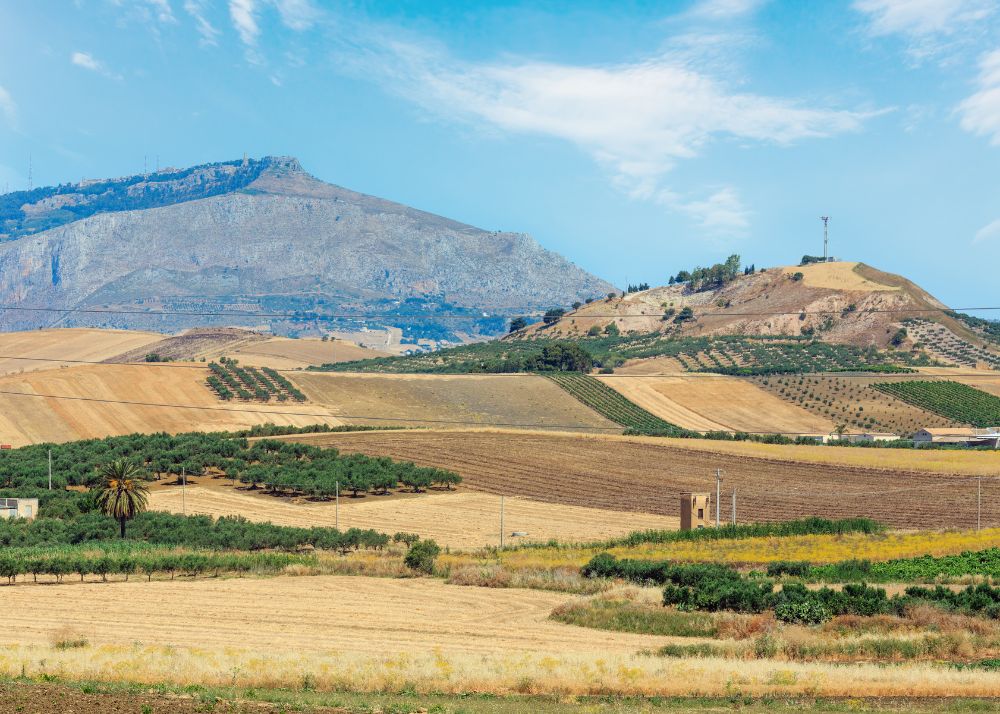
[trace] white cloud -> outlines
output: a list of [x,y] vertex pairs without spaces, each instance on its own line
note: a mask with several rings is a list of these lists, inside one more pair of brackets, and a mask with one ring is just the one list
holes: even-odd
[[980,37],[989,34],[989,20],[996,12],[998,6],[995,0],[855,0],[853,7],[865,15],[868,21],[868,33],[874,37],[899,35],[908,42],[907,53],[917,64],[928,58],[937,56],[952,62],[956,61],[955,49],[973,46]]
[[684,16],[689,18],[719,21],[734,19],[748,15],[756,11],[767,0],[703,0],[694,5]]
[[176,20],[169,0],[146,0],[151,11],[159,22],[164,23],[174,23]]
[[[662,177],[679,161],[692,158],[713,141],[731,139],[787,145],[803,139],[823,137],[859,130],[869,113],[809,107],[793,100],[730,91],[723,83],[672,56],[661,56],[632,64],[593,67],[522,61],[480,64],[457,62],[440,52],[409,43],[387,41],[382,50],[371,50],[355,69],[383,82],[388,88],[436,114],[507,131],[548,136],[573,143],[612,173],[616,184],[636,198],[656,199]],[[719,216],[727,205],[730,225],[740,224],[732,193],[721,192],[712,198],[694,203],[691,209],[707,214],[713,207]]]
[[260,33],[260,29],[256,17],[257,8],[255,0],[229,0],[229,13],[234,26],[242,41],[249,46],[255,46]]
[[291,29],[298,31],[306,30],[312,27],[320,13],[310,0],[271,0],[278,10],[282,22]]
[[696,223],[702,230],[711,235],[743,235],[750,226],[750,213],[734,187],[724,187],[701,199],[686,199],[671,190],[662,190],[657,195],[656,200],[670,209],[685,215]]
[[985,54],[981,59],[978,83],[978,90],[959,105],[958,111],[961,116],[961,127],[974,135],[989,137],[991,145],[1000,146],[1000,49]]
[[1000,242],[1000,219],[997,219],[980,229],[975,235],[972,243],[983,243],[995,241]]
[[2,114],[10,125],[15,124],[17,108],[13,99],[7,90],[2,86],[0,86],[0,114]]
[[117,80],[121,80],[122,76],[112,71],[101,61],[97,59],[90,54],[85,52],[76,51],[72,53],[71,58],[72,64],[81,68],[98,73],[106,77]]
[[979,21],[990,15],[997,8],[993,0],[855,0],[854,8],[869,16],[871,34],[878,36],[901,34],[920,36],[950,34],[971,23]]
[[205,14],[204,0],[185,0],[184,7],[185,11],[194,19],[196,28],[201,38],[200,42],[204,46],[213,46],[217,45],[217,38],[220,33],[211,23],[207,18]]

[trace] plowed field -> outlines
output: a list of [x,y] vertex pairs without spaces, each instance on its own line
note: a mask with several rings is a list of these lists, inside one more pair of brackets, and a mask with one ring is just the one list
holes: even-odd
[[[722,519],[730,519],[730,493],[737,488],[739,521],[769,521],[794,519],[812,515],[828,517],[868,516],[896,527],[929,528],[976,526],[977,480],[972,477],[923,472],[803,462],[683,448],[664,440],[510,432],[439,432],[334,433],[304,437],[309,443],[335,446],[343,451],[388,456],[451,469],[463,475],[465,488],[538,500],[608,509],[675,515],[679,491],[714,491],[716,468],[723,472]],[[1000,483],[994,478],[983,478],[982,525],[1000,525]],[[967,454],[989,457],[993,454]]]

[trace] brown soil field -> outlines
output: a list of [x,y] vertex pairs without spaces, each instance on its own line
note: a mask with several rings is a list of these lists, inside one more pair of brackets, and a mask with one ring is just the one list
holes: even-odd
[[[398,579],[343,576],[284,577],[271,578],[141,582],[77,583],[60,586],[16,586],[3,589],[7,638],[20,643],[45,643],[60,629],[71,630],[95,644],[143,643],[164,646],[237,647],[284,652],[322,651],[387,652],[419,652],[434,648],[453,653],[479,653],[551,651],[624,653],[664,644],[669,638],[599,631],[564,625],[547,620],[552,608],[567,599],[565,594],[513,589],[488,589],[445,585],[440,579]],[[129,617],[108,617],[108,602],[131,602]]]
[[265,366],[277,369],[296,369],[311,366],[388,356],[389,353],[361,347],[353,343],[342,340],[323,341],[319,339],[311,338],[292,339],[277,337],[265,341],[248,344],[219,354],[237,358],[242,363],[252,366]]
[[[499,497],[465,490],[448,493],[421,494],[408,498],[389,498],[371,495],[357,499],[341,497],[340,528],[368,528],[389,533],[403,531],[434,539],[441,545],[453,548],[476,548],[499,545]],[[559,540],[563,542],[578,542],[609,539],[635,530],[654,529],[676,529],[679,525],[677,517],[621,512],[506,497],[504,505],[504,529],[506,542]],[[270,521],[276,524],[302,527],[321,526],[333,527],[336,521],[335,503],[284,499],[229,487],[209,488],[189,485],[183,498],[179,486],[154,489],[150,496],[150,509],[214,516],[239,515],[253,521]],[[524,532],[526,536],[510,537],[512,532]]]
[[[23,372],[51,369],[58,366],[71,364],[73,360],[102,361],[131,350],[141,351],[144,346],[157,343],[163,336],[157,333],[134,331],[79,328],[62,328],[0,334],[0,375]],[[19,357],[34,359],[16,359]]]
[[265,341],[270,337],[260,333],[240,328],[216,327],[218,328],[194,328],[177,335],[167,336],[160,335],[157,342],[146,345],[142,348],[122,353],[107,361],[116,363],[135,362],[142,362],[147,354],[154,353],[172,360],[183,360],[196,361],[201,358],[210,359],[242,346]]
[[724,430],[775,433],[808,433],[829,434],[835,426],[828,418],[812,413],[763,390],[752,381],[736,377],[687,373],[677,376],[649,377],[606,376],[598,378],[643,408],[669,422],[685,428],[701,431]]
[[[904,381],[922,377],[911,375],[843,376],[822,374],[818,375],[783,375],[752,378],[755,383],[778,399],[817,416],[831,420],[831,424],[846,424],[848,432],[872,431],[894,433],[907,438],[920,428],[955,426],[955,422],[873,389],[870,385],[891,381]],[[824,433],[831,433],[833,426]]]
[[[306,425],[324,422],[332,425],[339,423],[325,408],[308,405],[225,404],[204,384],[209,370],[202,365],[193,365],[189,368],[175,366],[100,364],[33,372],[0,378],[0,437],[4,442],[17,446],[45,441],[64,441],[141,432],[169,432],[230,430],[268,423]],[[108,403],[100,400],[120,400],[154,405]],[[190,405],[194,408],[172,408],[165,405]],[[18,394],[69,397],[61,399]]]
[[355,424],[401,424],[430,426],[443,423],[471,423],[484,426],[518,426],[613,433],[622,430],[620,426],[606,419],[582,404],[548,379],[539,376],[362,374],[354,373],[304,373],[289,375],[314,405],[323,405],[344,421]]
[[[537,500],[607,509],[676,515],[679,491],[714,491],[716,468],[724,472],[722,519],[731,518],[729,495],[734,487],[738,492],[738,515],[740,522],[789,520],[812,515],[834,518],[866,516],[899,528],[972,527],[976,522],[976,478],[904,469],[912,457],[925,454],[899,450],[822,447],[785,447],[781,458],[768,458],[766,449],[756,456],[710,449],[714,442],[700,442],[704,447],[685,447],[699,441],[524,432],[416,431],[332,434],[286,437],[354,452],[405,459],[419,464],[452,469],[464,477],[464,488]],[[829,451],[832,459],[844,451],[882,456],[886,469],[791,460],[800,452],[808,458],[809,449]],[[1000,479],[983,479],[982,525],[1000,525]],[[968,453],[955,456],[985,457],[977,464],[992,476],[1000,464],[1000,453]],[[942,498],[948,500],[949,508],[941,508]]]

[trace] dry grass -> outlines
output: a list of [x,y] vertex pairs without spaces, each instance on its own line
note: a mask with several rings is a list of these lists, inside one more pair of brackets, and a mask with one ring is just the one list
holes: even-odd
[[[441,545],[453,548],[476,548],[499,545],[499,497],[487,494],[462,490],[390,498],[373,495],[357,499],[341,497],[340,528],[369,528],[390,533],[403,531],[434,539]],[[623,514],[604,510],[540,502],[506,497],[504,507],[504,529],[508,544],[519,540],[577,542],[607,539],[638,529],[677,529],[679,520],[675,517],[645,514]],[[335,504],[331,501],[316,502],[303,499],[290,500],[216,484],[210,487],[188,486],[183,506],[181,488],[173,486],[154,489],[150,497],[150,509],[203,514],[214,516],[240,515],[251,520],[302,527],[335,525]],[[510,538],[512,532],[527,532],[528,536]]]
[[[902,528],[973,526],[976,521],[976,479],[957,478],[941,479],[938,473],[915,469],[955,465],[955,469],[993,474],[1000,470],[1000,452],[955,452],[810,446],[780,446],[754,443],[493,430],[471,431],[420,430],[295,436],[290,439],[372,455],[392,457],[453,470],[463,475],[465,488],[544,501],[622,511],[650,512],[673,516],[677,513],[677,493],[685,490],[706,491],[713,487],[715,468],[723,469],[726,489],[738,488],[740,521],[788,520],[813,515],[835,518],[865,516]],[[1000,525],[1000,481],[983,479],[983,525]],[[950,509],[939,509],[936,499],[941,493],[951,500]],[[729,498],[722,499],[722,520],[730,519]],[[891,509],[879,494],[892,491]]]
[[340,340],[324,341],[314,338],[291,339],[280,337],[275,337],[262,342],[245,345],[218,354],[236,358],[243,364],[255,366],[265,366],[277,369],[293,369],[302,368],[312,365],[318,365],[388,356],[387,352],[361,347],[351,342]]
[[698,375],[690,373],[684,375],[657,377],[640,377],[614,376],[598,378],[647,410],[669,422],[685,428],[702,431],[723,430],[736,430],[753,432],[808,433],[830,433],[834,428],[833,422],[790,403],[762,389],[750,380],[719,375]]
[[504,426],[521,425],[571,429],[621,430],[619,426],[607,420],[585,406],[549,380],[539,376],[453,375],[391,375],[344,373],[303,373],[294,375],[293,380],[314,404],[326,405],[335,414],[350,423],[385,425],[378,418],[403,419],[390,423],[429,426],[459,422]]
[[789,275],[799,272],[803,274],[802,284],[808,287],[834,290],[871,292],[872,291],[897,291],[901,288],[879,283],[865,277],[857,271],[859,262],[838,261],[830,263],[819,263],[806,266],[797,266],[782,268],[783,273]]
[[[140,365],[102,364],[33,372],[0,378],[0,391],[73,397],[78,399],[51,399],[0,394],[0,431],[5,442],[20,445],[49,441],[57,442],[138,432],[169,432],[231,430],[267,423],[307,425],[319,422],[338,423],[325,408],[299,404],[291,406],[224,404],[204,384],[209,371],[202,365],[189,369]],[[135,402],[188,405],[213,409],[190,409],[101,402],[94,399],[121,400]]]

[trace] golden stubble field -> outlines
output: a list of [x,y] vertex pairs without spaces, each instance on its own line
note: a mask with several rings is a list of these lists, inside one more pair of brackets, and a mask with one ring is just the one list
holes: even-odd
[[569,430],[620,432],[622,428],[586,407],[548,379],[531,375],[414,375],[302,372],[290,376],[313,404],[326,406],[344,421],[354,424],[436,426],[445,425],[520,426]]
[[125,365],[113,364],[85,365],[0,377],[0,435],[4,442],[17,446],[46,441],[58,442],[139,432],[172,432],[233,430],[266,423],[301,425],[339,422],[325,407],[307,404],[286,405],[223,403],[206,387],[207,367],[198,364],[171,363],[167,365]]
[[[449,493],[429,493],[387,498],[373,495],[355,499],[346,494],[341,499],[339,522],[341,528],[367,528],[389,533],[403,531],[434,539],[443,547],[466,549],[499,545],[500,521],[500,499],[496,495],[462,490]],[[676,529],[679,524],[676,516],[621,512],[513,498],[504,498],[504,530],[506,542],[559,540],[563,542],[593,541],[620,536],[634,530],[655,529]],[[253,521],[270,521],[276,524],[301,527],[323,526],[332,527],[336,524],[336,505],[330,501],[317,502],[300,499],[291,500],[214,484],[209,488],[190,485],[183,496],[178,486],[157,487],[150,493],[150,508],[178,513],[205,514],[213,517],[239,515]],[[527,535],[511,537],[512,532],[521,532]]]
[[[740,522],[786,520],[813,515],[828,517],[868,516],[892,526],[904,528],[972,527],[976,522],[977,480],[969,475],[983,475],[982,525],[1000,525],[1000,484],[995,476],[1000,468],[1000,453],[917,452],[908,450],[789,446],[697,440],[505,431],[443,431],[421,430],[293,436],[287,438],[371,455],[391,457],[454,470],[465,478],[464,487],[489,493],[605,509],[676,515],[679,491],[714,492],[716,468],[723,472],[722,520],[730,519],[730,492],[735,487],[738,492],[737,516]],[[949,508],[938,505],[946,498]]]
[[684,428],[700,431],[735,430],[754,433],[827,434],[833,431],[835,424],[829,419],[810,412],[764,390],[749,380],[719,375],[690,373],[660,376],[627,376],[627,368],[620,374],[597,377],[602,381],[645,409],[667,421]]
[[0,375],[49,369],[70,364],[75,360],[102,361],[132,350],[139,350],[162,339],[163,335],[151,332],[79,328],[62,328],[0,334]]
[[[527,590],[450,586],[434,579],[396,579],[341,576],[282,577],[276,578],[70,584],[60,586],[24,585],[0,588],[5,606],[6,634],[0,636],[0,675],[215,686],[364,691],[408,691],[453,693],[725,696],[737,691],[742,695],[873,696],[1000,696],[1000,672],[948,669],[930,662],[897,665],[804,663],[770,659],[674,659],[647,654],[666,643],[704,641],[603,631],[560,624],[547,617],[567,596]],[[57,648],[68,637],[83,642],[79,647]],[[116,604],[129,603],[127,616],[115,616]]]

